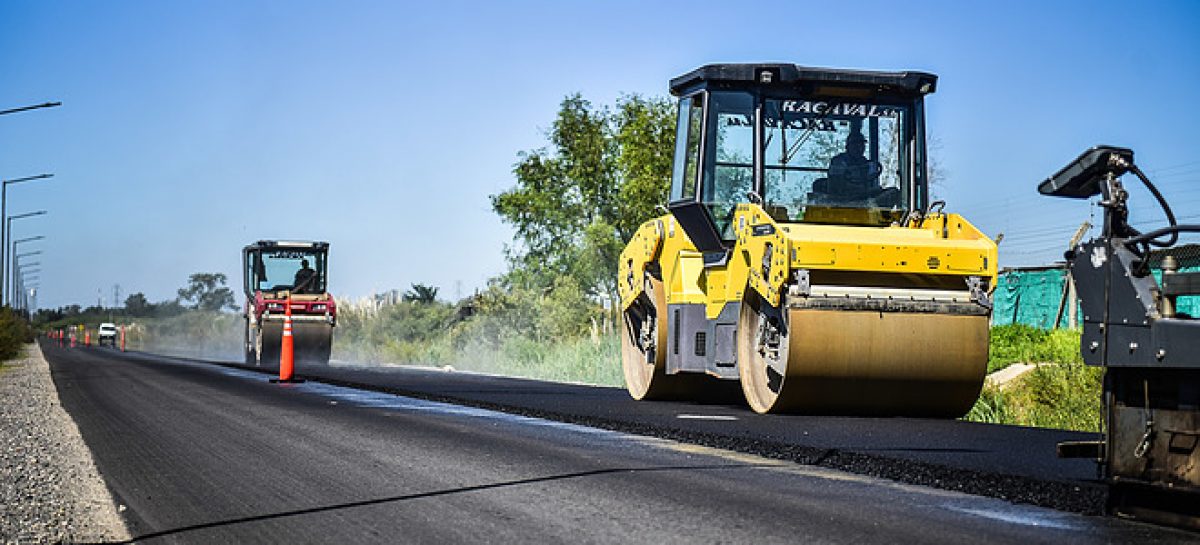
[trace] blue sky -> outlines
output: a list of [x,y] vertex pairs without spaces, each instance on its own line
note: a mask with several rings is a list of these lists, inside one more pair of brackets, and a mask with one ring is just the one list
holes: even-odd
[[[947,180],[935,192],[989,234],[1004,232],[1002,266],[1051,262],[1090,209],[1086,202],[1058,202],[1036,195],[1035,185],[1087,147],[1101,142],[1131,147],[1183,216],[1200,213],[1200,148],[1192,138],[1200,121],[1200,3],[1044,2],[547,2],[8,2],[0,3],[0,109],[61,99],[61,107],[0,117],[0,179],[52,171],[54,180],[9,186],[9,214],[45,208],[50,215],[15,222],[15,236],[46,235],[22,251],[41,249],[41,307],[111,300],[114,283],[157,301],[171,297],[193,271],[225,272],[240,291],[240,247],[260,238],[324,239],[333,243],[332,288],[339,295],[357,297],[418,282],[438,285],[446,298],[465,295],[504,269],[503,249],[512,233],[491,211],[488,197],[513,185],[511,169],[519,151],[540,147],[561,98],[576,91],[598,104],[610,104],[623,93],[665,95],[669,78],[709,62],[780,61],[819,66],[925,70],[940,74],[939,91],[929,98],[929,120]],[[1135,221],[1157,217],[1135,191]]]

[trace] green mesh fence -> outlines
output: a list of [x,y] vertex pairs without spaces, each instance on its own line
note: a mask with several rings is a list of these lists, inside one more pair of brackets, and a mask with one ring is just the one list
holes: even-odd
[[[1054,328],[1055,316],[1062,307],[1058,322],[1059,327],[1068,327],[1068,306],[1062,303],[1066,270],[1063,265],[1018,269],[1008,269],[1001,271],[994,294],[993,325],[1022,324],[1043,328]],[[1166,255],[1173,255],[1179,263],[1179,272],[1189,272],[1200,271],[1200,244],[1185,244],[1168,249],[1151,252],[1147,258],[1156,281],[1161,280],[1161,262]],[[1177,313],[1200,318],[1200,296],[1179,296],[1176,303]],[[1077,311],[1077,321],[1082,322],[1082,314]]]
[[[993,325],[1023,324],[1043,328],[1053,328],[1061,304],[1066,274],[1065,268],[1031,268],[1029,269],[1009,269],[1001,272],[994,292]],[[1059,327],[1066,327],[1068,310],[1064,304],[1059,321]]]
[[[1167,255],[1173,255],[1178,262],[1179,266],[1178,272],[1193,272],[1200,271],[1200,244],[1186,244],[1163,250],[1157,250],[1149,253],[1148,259],[1156,280],[1161,282],[1161,267],[1162,259]],[[1200,296],[1178,296],[1176,302],[1176,313],[1185,314],[1192,317],[1200,317]]]

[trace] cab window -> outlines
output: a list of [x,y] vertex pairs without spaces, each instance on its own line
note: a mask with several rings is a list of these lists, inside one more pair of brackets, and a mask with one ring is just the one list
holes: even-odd
[[711,141],[707,143],[701,187],[701,201],[708,209],[722,240],[733,240],[732,225],[733,214],[737,203],[746,201],[747,193],[752,190],[754,177],[754,132],[755,128],[754,99],[751,94],[743,92],[711,92],[709,96],[710,103],[709,118]]
[[[829,209],[866,209],[898,213],[908,207],[909,109],[904,106],[866,101],[823,100],[819,99],[791,100],[765,100],[763,125],[764,197],[768,211],[777,219],[785,221],[813,221],[826,216]],[[848,221],[847,217],[839,217],[838,222]]]
[[691,200],[695,198],[697,174],[703,126],[703,94],[698,94],[691,97],[686,97],[680,101],[677,120],[676,146],[670,197],[670,201]]

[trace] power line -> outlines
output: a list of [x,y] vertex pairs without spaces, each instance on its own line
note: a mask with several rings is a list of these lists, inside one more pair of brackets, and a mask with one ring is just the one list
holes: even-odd
[[1195,161],[1190,161],[1156,168],[1152,169],[1148,169],[1149,172],[1160,172],[1174,170],[1181,168],[1189,167],[1195,165],[1200,165],[1200,160],[1193,160]]

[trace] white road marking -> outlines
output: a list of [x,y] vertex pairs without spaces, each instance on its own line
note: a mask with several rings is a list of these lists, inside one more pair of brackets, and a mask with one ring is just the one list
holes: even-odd
[[701,420],[724,421],[734,421],[738,420],[738,417],[730,415],[711,415],[689,414],[678,414],[676,419],[693,420]]
[[1080,528],[1080,525],[1072,523],[1071,515],[1037,507],[1013,505],[1001,508],[980,508],[949,505],[944,506],[949,510],[982,517],[998,521],[1027,526],[1061,529],[1073,529]]
[[[389,393],[370,391],[309,381],[285,386],[299,392],[319,395],[344,404],[363,407],[422,412],[445,415],[464,416],[534,426],[553,428],[576,433],[626,438],[628,434],[569,423],[524,416],[473,407],[418,399]],[[227,367],[215,367],[217,371],[225,375],[254,380],[264,380],[265,374]]]

